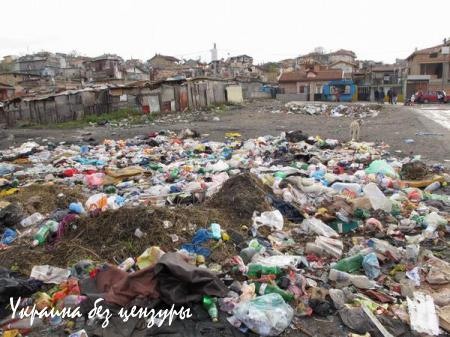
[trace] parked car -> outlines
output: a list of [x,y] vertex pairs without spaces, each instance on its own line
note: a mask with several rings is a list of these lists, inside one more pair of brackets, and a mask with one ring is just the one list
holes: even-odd
[[427,104],[428,103],[445,103],[450,102],[450,95],[445,94],[445,92],[441,91],[433,91],[431,92],[427,92],[425,93],[421,92],[417,92],[415,95],[415,102]]

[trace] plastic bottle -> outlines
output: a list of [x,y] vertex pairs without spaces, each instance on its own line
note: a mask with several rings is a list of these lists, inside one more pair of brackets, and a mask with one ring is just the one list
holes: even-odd
[[262,295],[276,293],[282,296],[282,298],[286,301],[291,301],[294,299],[294,295],[288,292],[281,289],[277,286],[264,283],[255,282],[255,290],[257,294]]
[[110,186],[105,187],[104,192],[107,194],[115,194],[117,191],[116,187],[112,185],[108,185]]
[[350,283],[350,277],[351,275],[345,272],[334,269],[331,269],[329,273],[329,280],[338,282],[339,283]]
[[33,237],[33,240],[32,245],[35,246],[41,245],[45,242],[47,238],[50,233],[54,233],[58,230],[58,226],[59,226],[58,222],[51,220],[49,220],[43,225]]
[[135,260],[131,257],[129,257],[121,263],[120,264],[118,267],[120,269],[124,271],[127,271],[131,269],[135,264]]
[[368,246],[373,248],[375,252],[384,255],[388,257],[392,257],[394,260],[399,261],[401,258],[401,254],[398,249],[387,242],[379,239],[373,238],[371,238],[368,242]]
[[212,223],[211,226],[212,237],[217,240],[220,240],[221,238],[221,229],[220,225],[216,223]]
[[371,281],[367,276],[363,275],[351,275],[350,279],[352,284],[356,287],[362,289],[372,289],[375,287],[376,283],[375,281]]
[[308,254],[313,254],[319,256],[328,256],[328,252],[316,244],[312,242],[309,242],[306,244],[305,251]]
[[362,254],[357,254],[353,256],[352,256],[342,259],[335,264],[332,268],[341,271],[351,273],[355,272],[361,269],[364,257]]
[[[117,188],[122,189],[129,188],[134,186],[134,181],[132,180],[128,180],[130,181],[125,181],[118,184],[117,183]],[[106,193],[108,193],[107,191]]]
[[279,267],[276,266],[272,267],[265,266],[258,264],[250,264],[247,266],[247,270],[246,275],[250,278],[258,278],[262,275],[278,275],[282,274],[283,270]]
[[177,179],[179,176],[179,172],[181,171],[177,168],[173,169],[170,173],[170,177],[173,179]]
[[27,227],[35,225],[44,220],[45,218],[43,215],[37,212],[35,213],[34,213],[28,217],[22,220],[20,223],[22,227]]
[[441,186],[440,182],[436,181],[437,182],[434,182],[427,186],[424,190],[425,192],[432,193],[434,191],[435,191],[441,187]]
[[239,254],[245,264],[249,263],[250,262],[252,257],[257,253],[257,250],[253,248],[249,247],[242,249]]
[[375,287],[376,283],[375,281],[371,281],[367,276],[363,275],[352,275],[345,272],[339,271],[335,269],[331,269],[329,275],[329,280],[339,283],[347,285],[351,283],[357,288],[366,289],[371,289]]
[[203,306],[208,313],[214,323],[218,321],[218,313],[217,304],[216,306],[217,299],[210,296],[204,296],[203,299]]

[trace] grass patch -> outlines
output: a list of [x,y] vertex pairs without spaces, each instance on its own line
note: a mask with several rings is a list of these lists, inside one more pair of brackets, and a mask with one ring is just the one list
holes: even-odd
[[[118,122],[124,119],[129,119],[131,124],[135,124],[135,121],[139,121],[143,119],[143,113],[136,109],[119,109],[119,110],[111,112],[98,115],[93,114],[84,116],[82,119],[52,124],[34,124],[30,123],[18,125],[19,128],[40,129],[73,129],[85,127],[91,124],[96,124],[103,121]],[[148,114],[147,120],[152,121],[155,119],[155,114]]]

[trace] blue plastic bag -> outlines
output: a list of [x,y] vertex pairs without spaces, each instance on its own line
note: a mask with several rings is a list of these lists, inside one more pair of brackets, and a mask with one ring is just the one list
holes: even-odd
[[7,245],[9,245],[17,238],[17,234],[15,230],[8,228],[6,228],[1,238],[1,243]]
[[369,279],[376,279],[380,274],[380,267],[379,262],[375,253],[370,253],[363,258],[363,260],[362,264],[366,274]]

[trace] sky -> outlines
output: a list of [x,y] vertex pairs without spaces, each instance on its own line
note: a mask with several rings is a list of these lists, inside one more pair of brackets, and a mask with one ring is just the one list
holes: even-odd
[[210,61],[210,50],[215,41],[220,59],[243,53],[254,57],[254,63],[283,60],[305,54],[320,46],[326,50],[349,49],[354,51],[359,59],[393,63],[396,58],[405,58],[417,48],[424,48],[440,44],[445,37],[450,38],[450,0],[341,0],[183,0],[22,0],[18,1],[5,1],[1,3],[0,57],[7,55],[23,55],[44,50],[67,53],[75,50],[82,55],[97,56],[106,53],[115,53],[126,59],[133,58],[147,60],[157,53],[184,58],[200,58],[204,61]]

